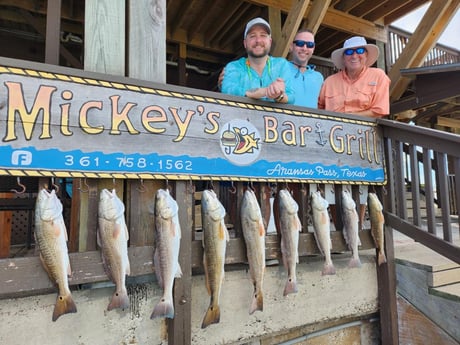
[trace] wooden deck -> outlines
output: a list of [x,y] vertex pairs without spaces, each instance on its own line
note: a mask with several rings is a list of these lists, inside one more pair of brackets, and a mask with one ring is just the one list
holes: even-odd
[[[430,339],[431,344],[460,344],[460,333],[457,322],[460,318],[460,265],[438,254],[432,250],[395,231],[394,236],[398,299],[398,319],[400,344],[426,344],[426,339]],[[453,216],[452,223],[456,227],[453,232],[455,244],[460,245],[458,226],[458,216]]]

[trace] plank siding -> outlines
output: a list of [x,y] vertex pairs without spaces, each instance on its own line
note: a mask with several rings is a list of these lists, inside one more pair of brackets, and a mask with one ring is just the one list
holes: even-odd
[[[0,260],[0,299],[22,296],[39,294],[50,290],[54,288],[41,264],[38,256],[4,259]],[[104,271],[100,251],[95,251],[69,253],[72,272],[72,276],[69,280],[69,284],[75,287],[82,284],[110,281]],[[186,280],[192,278],[186,273],[192,270],[202,271],[203,263],[203,252],[201,239],[191,241],[192,229],[184,227],[182,233],[180,260],[183,273],[181,285],[186,284]],[[144,246],[142,247],[130,247],[128,251],[131,264],[131,277],[154,274],[153,259],[153,246]],[[239,264],[246,264],[247,260],[243,238],[232,238],[227,246],[226,259],[226,265]],[[312,233],[301,233],[299,241],[299,256],[304,257],[320,254]],[[266,260],[281,258],[280,249],[280,238],[276,235],[267,235],[266,240]],[[332,231],[331,236],[333,253],[343,253],[351,256],[340,231]],[[190,195],[185,192],[182,200],[178,199],[181,222],[188,220],[191,225],[191,201],[187,200]],[[369,230],[364,230],[359,233],[362,245],[359,250],[371,249],[375,247]],[[179,301],[185,297],[187,301],[190,293],[183,286],[174,300]],[[191,290],[191,284],[187,284],[187,288]],[[184,188],[179,186],[177,191]]]

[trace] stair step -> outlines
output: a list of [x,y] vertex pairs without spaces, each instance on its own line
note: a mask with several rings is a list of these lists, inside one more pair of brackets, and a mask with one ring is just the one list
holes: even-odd
[[429,292],[432,296],[433,295],[445,298],[451,300],[451,301],[460,302],[460,281],[459,283],[451,284],[434,288],[429,288]]
[[460,265],[446,258],[432,250],[416,242],[409,242],[404,244],[395,246],[395,259],[397,263],[403,265],[419,269],[427,272],[427,282],[428,287],[433,288],[450,284],[460,283]]
[[460,283],[460,267],[459,267],[451,269],[435,271],[431,273],[428,277],[428,286],[431,288],[436,288],[455,283]]

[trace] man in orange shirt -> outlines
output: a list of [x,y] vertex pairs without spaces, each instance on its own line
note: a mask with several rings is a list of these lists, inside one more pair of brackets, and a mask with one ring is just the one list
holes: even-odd
[[336,112],[348,113],[370,117],[383,117],[389,115],[389,92],[390,80],[382,69],[369,67],[374,64],[379,55],[379,50],[377,46],[372,44],[367,44],[364,37],[355,36],[345,41],[342,48],[333,51],[331,58],[334,64],[339,70],[339,72],[326,78],[322,86],[318,100],[318,108]]

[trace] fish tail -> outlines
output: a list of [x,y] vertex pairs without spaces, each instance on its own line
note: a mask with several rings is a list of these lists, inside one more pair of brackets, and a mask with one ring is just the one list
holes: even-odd
[[154,308],[154,309],[149,319],[153,319],[159,317],[164,317],[172,319],[174,318],[174,306],[172,302],[168,300],[168,301],[163,298],[157,304]]
[[384,252],[382,251],[384,250],[379,250],[378,255],[378,264],[379,266],[387,262],[387,260]]
[[71,295],[62,296],[64,295],[59,295],[56,302],[52,317],[52,321],[56,321],[60,316],[69,313],[76,313],[77,309]]
[[333,264],[332,263],[330,264],[325,264],[323,269],[322,271],[322,275],[334,275],[336,274],[336,270]]
[[359,257],[352,257],[349,262],[348,267],[351,268],[360,268],[362,265],[360,260]]
[[284,289],[283,296],[285,296],[291,293],[296,293],[298,292],[297,285],[295,280],[291,278],[290,277],[287,281]]
[[262,292],[256,292],[254,295],[249,312],[250,315],[254,313],[256,311],[263,311],[263,296]]
[[212,324],[219,323],[220,319],[220,309],[219,305],[214,306],[210,305],[207,311],[203,320],[201,328],[203,329]]
[[107,310],[109,311],[116,308],[120,308],[125,309],[129,307],[129,298],[127,293],[125,289],[124,291],[121,292],[117,291],[113,294],[110,304],[108,306]]

